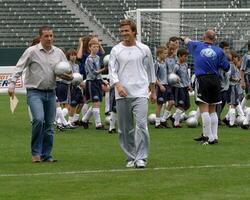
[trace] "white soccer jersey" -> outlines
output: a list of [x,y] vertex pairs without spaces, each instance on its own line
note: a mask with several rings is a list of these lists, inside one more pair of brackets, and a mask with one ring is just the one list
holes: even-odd
[[[118,82],[123,86],[127,94],[127,98],[144,97],[148,98],[149,96],[148,89],[149,83],[155,83],[156,79],[152,55],[149,47],[137,41],[135,46],[124,46],[121,42],[112,48],[110,55],[109,62],[109,77],[111,85],[112,85]],[[116,89],[115,88],[116,99],[122,98],[124,97],[120,97]]]

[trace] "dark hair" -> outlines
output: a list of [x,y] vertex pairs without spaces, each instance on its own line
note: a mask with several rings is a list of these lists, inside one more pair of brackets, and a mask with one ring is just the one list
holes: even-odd
[[169,42],[177,42],[175,41],[179,40],[179,38],[175,36],[169,38]]
[[137,32],[137,28],[135,22],[129,19],[124,19],[126,20],[122,20],[120,23],[120,28],[123,26],[129,25],[132,31],[133,33],[134,31],[136,36]]
[[230,51],[230,52],[232,59],[234,58],[238,58],[240,56],[234,51]]
[[188,51],[185,49],[178,49],[177,53],[177,57],[180,57],[184,55],[188,55]]
[[40,36],[38,35],[39,36],[35,36],[32,40],[30,46],[33,46],[39,43],[40,41]]
[[156,54],[157,58],[162,52],[163,54],[164,50],[168,49],[164,46],[160,46],[159,47],[158,46],[156,50]]
[[69,61],[71,55],[77,55],[77,53],[74,49],[70,49],[66,52],[66,56]]
[[223,48],[228,47],[229,47],[229,43],[226,41],[222,41],[219,43],[219,47],[223,49]]
[[48,31],[52,30],[52,27],[48,26],[42,26],[41,28],[40,26],[39,33],[40,37],[43,33],[43,31]]

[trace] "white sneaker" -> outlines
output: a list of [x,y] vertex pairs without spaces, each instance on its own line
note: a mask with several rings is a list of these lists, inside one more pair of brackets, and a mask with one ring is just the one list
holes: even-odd
[[128,161],[126,165],[127,168],[130,168],[135,167],[135,162],[133,161]]
[[137,160],[135,164],[135,167],[138,168],[145,168],[146,166],[146,161],[142,160]]

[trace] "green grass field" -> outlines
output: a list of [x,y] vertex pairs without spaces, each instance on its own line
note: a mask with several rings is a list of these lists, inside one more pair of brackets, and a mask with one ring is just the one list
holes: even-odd
[[[117,134],[110,135],[103,131],[96,131],[92,125],[88,130],[81,128],[61,133],[55,135],[54,156],[59,162],[52,164],[41,163],[37,164],[31,164],[30,145],[30,123],[28,118],[26,102],[24,95],[18,95],[19,104],[14,116],[10,113],[8,96],[1,95],[0,100],[0,200],[76,200],[196,200],[250,200],[250,158],[249,154],[250,140],[250,132],[239,128],[228,128],[222,125],[219,129],[219,145],[203,146],[191,139],[201,134],[201,127],[196,128],[168,129],[156,129],[149,124],[151,139],[149,163],[146,169],[125,169],[125,157],[118,144],[118,138]],[[150,105],[151,113],[154,107]]]

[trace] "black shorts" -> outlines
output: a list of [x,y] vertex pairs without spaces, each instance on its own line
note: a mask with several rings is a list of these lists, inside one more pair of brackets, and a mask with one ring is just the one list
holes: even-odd
[[175,87],[175,106],[178,107],[183,108],[181,109],[188,110],[190,107],[190,100],[189,96],[188,87],[179,88]]
[[87,80],[86,83],[85,92],[85,96],[87,101],[96,102],[101,102],[102,100],[103,93],[102,90],[102,80]]
[[156,86],[156,90],[157,100],[157,104],[161,105],[162,104],[166,103],[166,101],[168,100],[167,96],[168,98],[168,94],[167,85],[162,85],[165,87],[165,91],[163,92],[161,91],[159,86],[157,84]]
[[73,85],[71,85],[71,94],[70,105],[74,107],[78,105],[78,104],[82,104],[84,103],[83,98],[82,90],[77,86]]
[[201,75],[197,76],[196,81],[195,87],[196,103],[201,102],[208,104],[217,104],[221,103],[221,97],[220,92],[221,88],[220,85],[220,81],[219,76],[218,76],[214,74],[208,74],[204,75]]
[[61,81],[57,81],[56,84],[56,95],[59,103],[69,103],[70,99],[70,84],[67,84]]

